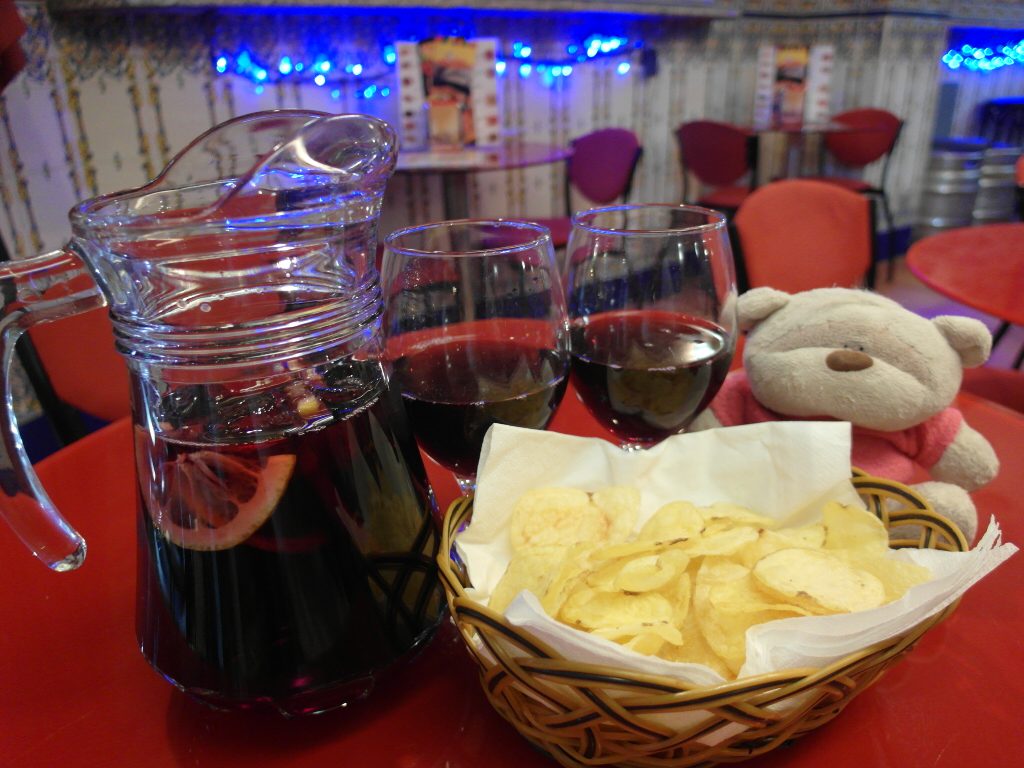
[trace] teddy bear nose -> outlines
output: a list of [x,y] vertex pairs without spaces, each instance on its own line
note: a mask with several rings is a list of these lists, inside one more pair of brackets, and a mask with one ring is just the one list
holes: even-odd
[[871,367],[873,363],[873,359],[868,355],[862,352],[846,349],[832,351],[826,358],[826,364],[829,369],[840,372],[859,371]]

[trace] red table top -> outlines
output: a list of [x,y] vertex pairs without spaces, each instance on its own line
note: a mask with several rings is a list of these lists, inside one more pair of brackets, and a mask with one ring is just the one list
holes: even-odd
[[[493,712],[479,688],[471,661],[450,630],[442,632],[402,681],[377,690],[368,701],[343,711],[301,720],[210,711],[173,690],[144,662],[134,640],[135,495],[129,424],[120,421],[41,464],[40,473],[53,498],[89,541],[89,557],[80,570],[62,575],[46,571],[0,524],[0,763],[9,768],[62,765],[89,766],[360,766],[370,768],[500,768],[557,765],[535,750]],[[837,719],[790,745],[744,764],[757,768],[843,766],[956,768],[1017,765],[1024,743],[1019,721],[1024,695],[1024,556],[1016,555],[967,594],[953,617],[927,634],[911,654],[853,702]],[[992,441],[1004,465],[998,479],[974,496],[984,519],[997,512],[1008,541],[1024,542],[1024,506],[1019,493],[1019,478],[1024,475],[1024,416],[964,394],[961,404],[968,422]],[[555,428],[585,434],[602,434],[571,396],[557,415]],[[430,469],[442,502],[454,496],[454,484],[446,473]]]
[[954,229],[927,237],[913,244],[907,252],[907,266],[919,280],[939,293],[960,303],[1014,324],[1024,325],[1024,223],[1002,223]]
[[438,150],[434,151],[404,150],[399,153],[396,171],[407,173],[471,172],[509,169],[558,162],[567,158],[572,154],[569,148],[552,145],[532,143],[507,142],[493,147],[473,147],[462,150]]

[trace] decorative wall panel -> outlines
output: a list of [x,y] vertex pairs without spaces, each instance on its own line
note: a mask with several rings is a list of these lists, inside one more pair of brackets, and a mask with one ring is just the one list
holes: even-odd
[[[299,9],[289,13],[220,7],[49,13],[41,2],[17,5],[30,28],[24,42],[30,65],[0,97],[0,235],[17,258],[59,246],[67,235],[66,211],[79,199],[144,183],[192,138],[219,121],[254,110],[287,107],[366,112],[398,123],[398,94],[393,67],[382,65],[381,50],[387,43],[442,34],[495,37],[508,68],[498,81],[506,139],[563,145],[576,136],[606,125],[628,127],[639,133],[645,152],[633,186],[635,200],[678,200],[681,193],[681,175],[673,131],[682,121],[703,117],[748,123],[753,111],[758,45],[832,44],[836,52],[830,98],[832,111],[862,106],[883,106],[907,121],[888,179],[899,222],[913,222],[930,146],[939,83],[958,84],[953,130],[971,134],[977,104],[990,98],[1024,94],[1024,66],[993,73],[952,72],[940,64],[950,26],[967,14],[996,27],[1024,26],[1022,4],[996,0],[979,3],[771,0],[726,3],[715,19],[712,4],[694,1],[700,11],[693,18],[571,12],[556,14],[434,9],[402,10]],[[563,167],[550,165],[475,175],[470,188],[470,210],[477,216],[542,216],[562,213]],[[216,72],[219,52],[245,50],[267,64],[316,46],[329,46],[339,61],[359,61],[364,73],[324,85],[272,77],[262,84],[232,71]],[[440,179],[422,174],[398,174],[389,188],[381,231],[442,217]],[[630,43],[621,53],[573,64],[570,76],[520,76],[512,44],[529,41],[535,60],[570,62],[568,48],[593,34],[622,36]],[[877,181],[880,167],[868,169],[868,178]]]

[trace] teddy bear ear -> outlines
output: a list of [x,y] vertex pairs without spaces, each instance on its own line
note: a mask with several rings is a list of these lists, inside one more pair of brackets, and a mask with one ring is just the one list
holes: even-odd
[[933,318],[932,322],[954,350],[958,353],[965,368],[977,367],[983,364],[989,357],[992,345],[992,336],[987,326],[977,319],[960,316],[943,315]]
[[788,303],[791,297],[788,293],[768,287],[758,287],[750,290],[739,296],[737,304],[738,322],[741,331],[750,330],[758,323],[783,307]]

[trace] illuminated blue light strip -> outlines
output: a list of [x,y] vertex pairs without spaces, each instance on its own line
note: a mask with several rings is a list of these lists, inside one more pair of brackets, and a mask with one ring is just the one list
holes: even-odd
[[[320,53],[313,55],[283,55],[274,63],[258,61],[252,52],[244,47],[233,53],[225,51],[217,54],[213,61],[217,74],[233,73],[250,79],[262,90],[262,86],[284,81],[309,82],[319,87],[332,86],[331,95],[336,98],[341,84],[354,84],[356,96],[362,98],[386,98],[392,90],[374,82],[393,75],[397,54],[393,44],[383,45],[376,64],[369,63],[373,56],[365,56],[362,61],[339,62],[331,55]],[[513,41],[511,58],[518,64],[515,69],[521,78],[528,78],[535,72],[540,75],[545,85],[551,86],[558,80],[572,75],[574,65],[601,58],[626,56],[645,47],[641,42],[630,42],[626,37],[590,35],[579,44],[566,45],[564,58],[556,59],[534,58],[534,46],[524,41]],[[622,60],[615,68],[619,76],[631,72],[631,63]],[[508,61],[499,58],[495,64],[496,74],[503,75],[508,69]]]
[[972,71],[988,72],[997,70],[1007,66],[1024,65],[1024,38],[1014,42],[1010,42],[994,47],[976,47],[969,44],[962,45],[958,48],[951,48],[942,56],[942,62],[951,70],[957,70],[962,68]]

